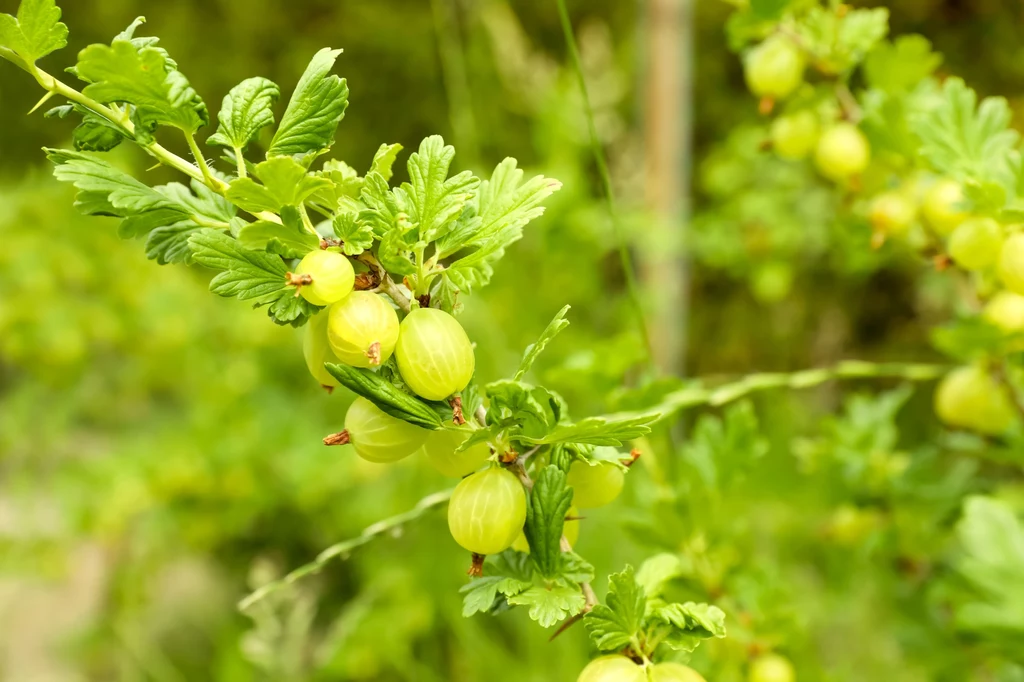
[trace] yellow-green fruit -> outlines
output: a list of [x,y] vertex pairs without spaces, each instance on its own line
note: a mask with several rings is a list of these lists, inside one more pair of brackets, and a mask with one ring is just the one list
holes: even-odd
[[490,448],[486,442],[477,443],[460,452],[455,451],[468,437],[473,432],[468,429],[440,429],[430,432],[423,447],[424,454],[432,466],[443,475],[460,478],[480,469],[491,456]]
[[585,667],[579,676],[577,682],[647,682],[647,677],[643,668],[624,656],[616,655],[607,655],[593,660]]
[[432,308],[420,308],[409,313],[403,321],[395,351],[401,376],[411,390],[421,397],[431,400],[442,400],[466,387],[473,375],[475,367],[475,358],[471,342],[458,321],[446,312]]
[[346,415],[345,425],[349,441],[359,456],[371,462],[386,463],[398,461],[410,455],[422,447],[429,432],[427,430],[386,414],[367,399],[359,397],[351,405]]
[[765,40],[748,54],[744,64],[746,82],[752,93],[760,97],[769,97],[777,99],[785,98],[799,87],[803,81],[805,61],[802,51],[787,36],[775,35]]
[[677,663],[669,662],[656,664],[650,669],[649,676],[650,682],[706,682],[705,678],[688,666]]
[[795,682],[795,672],[789,660],[781,655],[771,653],[759,657],[751,664],[749,682]]
[[896,191],[888,191],[877,196],[872,202],[870,212],[870,220],[873,228],[891,236],[898,236],[906,233],[915,220],[917,211],[913,201],[903,194]]
[[1024,296],[1007,291],[999,291],[987,304],[983,312],[983,318],[1007,333],[1015,333],[1024,332]]
[[792,160],[805,159],[813,150],[819,134],[818,117],[814,112],[809,110],[802,110],[793,114],[780,116],[772,123],[770,130],[770,136],[773,148],[780,157]]
[[339,360],[330,349],[327,330],[328,316],[325,312],[311,317],[305,327],[303,339],[303,355],[308,369],[312,376],[323,386],[338,387],[339,383],[324,367],[325,363],[339,364]]
[[1024,295],[1024,233],[1017,233],[1006,239],[1003,244],[998,261],[998,274],[1005,286],[1013,293]]
[[935,398],[935,410],[940,419],[948,425],[973,430],[981,433],[995,435],[1005,431],[1013,424],[1015,416],[1010,398],[1005,387],[996,381],[987,371],[975,366],[968,366],[953,370],[939,383]]
[[621,468],[611,463],[601,462],[593,465],[577,460],[571,464],[567,477],[567,483],[574,489],[573,504],[580,508],[593,508],[603,506],[611,502],[618,497],[624,487],[624,474]]
[[977,218],[967,220],[960,224],[949,237],[948,250],[950,255],[958,265],[968,270],[980,270],[991,266],[999,259],[1003,242],[1003,231],[999,223],[990,218]]
[[364,291],[357,291],[331,306],[328,312],[327,334],[332,351],[344,363],[352,366],[366,368],[379,365],[392,356],[398,339],[400,326],[396,311],[382,296]]
[[449,531],[458,544],[470,552],[483,555],[499,553],[510,547],[522,529],[526,518],[526,496],[522,485],[516,476],[503,468],[495,466],[463,479],[455,489],[449,503],[448,515]]
[[822,174],[833,181],[845,181],[863,172],[867,168],[870,161],[870,147],[867,139],[857,127],[847,122],[841,122],[835,124],[824,132],[818,141],[815,152],[815,165]]
[[[570,507],[565,515],[573,520],[565,520],[563,527],[563,534],[570,545],[574,547],[579,537],[580,527],[580,520],[572,517],[578,517],[579,513],[575,507]],[[521,532],[511,547],[518,551],[529,553],[530,549],[528,541],[524,533]]]
[[350,261],[342,254],[334,251],[316,250],[306,255],[297,266],[295,275],[309,277],[310,282],[302,284],[299,289],[300,295],[314,305],[325,306],[339,301],[352,292],[355,274]]
[[957,226],[969,217],[969,213],[963,210],[964,195],[962,187],[959,183],[949,179],[937,181],[926,193],[922,207],[922,212],[926,221],[933,231],[942,236],[950,235]]

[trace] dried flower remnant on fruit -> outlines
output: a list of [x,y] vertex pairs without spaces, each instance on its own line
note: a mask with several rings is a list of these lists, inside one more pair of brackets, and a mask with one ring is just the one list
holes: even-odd
[[299,274],[288,272],[286,275],[286,282],[288,286],[296,287],[295,295],[296,298],[300,297],[302,286],[311,286],[313,283],[313,277],[309,274]]
[[347,430],[342,431],[323,438],[323,443],[328,446],[343,445],[350,443],[350,436]]
[[466,420],[464,416],[463,409],[462,398],[459,396],[454,396],[450,401],[453,414],[453,422],[457,425],[461,426],[466,424]]
[[378,366],[381,364],[381,344],[378,340],[370,344],[370,345],[365,353],[371,365]]
[[483,568],[485,559],[485,555],[476,553],[472,553],[471,565],[466,574],[475,578],[483,577]]

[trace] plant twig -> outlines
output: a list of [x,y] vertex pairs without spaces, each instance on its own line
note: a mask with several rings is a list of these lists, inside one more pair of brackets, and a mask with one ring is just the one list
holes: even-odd
[[365,264],[374,272],[379,282],[377,289],[392,299],[397,306],[407,313],[411,311],[411,300],[402,289],[401,286],[394,282],[373,253],[369,251],[364,251],[355,258]]
[[308,576],[319,573],[334,558],[346,558],[349,553],[379,537],[392,532],[411,522],[420,518],[430,511],[447,503],[453,493],[453,489],[433,493],[423,498],[410,510],[378,522],[364,529],[360,535],[331,546],[324,550],[311,562],[293,570],[282,578],[263,585],[239,602],[238,609],[244,612],[271,594]]

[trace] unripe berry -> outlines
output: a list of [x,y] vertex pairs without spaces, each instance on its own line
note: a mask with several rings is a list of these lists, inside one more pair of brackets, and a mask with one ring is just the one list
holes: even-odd
[[819,171],[826,177],[834,181],[845,181],[865,171],[870,161],[870,146],[865,136],[855,125],[845,122],[835,124],[824,132],[818,142],[815,152],[815,164]]
[[948,425],[973,430],[984,434],[999,435],[1012,426],[1015,417],[1010,397],[1005,387],[994,379],[987,371],[975,366],[968,366],[952,370],[940,383],[935,394],[935,410],[940,419]]
[[435,469],[445,476],[460,478],[480,469],[491,456],[490,448],[486,442],[477,443],[460,452],[455,451],[472,433],[469,428],[462,429],[441,429],[430,432],[423,447],[424,455]]
[[942,236],[950,235],[957,226],[969,217],[969,213],[961,208],[965,199],[962,186],[953,180],[945,179],[937,182],[926,192],[922,207],[922,212],[926,221],[933,231]]
[[410,389],[421,397],[430,400],[442,400],[466,387],[473,375],[475,367],[475,358],[471,342],[460,324],[449,313],[433,308],[421,308],[411,311],[402,322],[399,336],[395,351],[401,376]]
[[691,668],[682,664],[671,662],[665,662],[654,665],[650,670],[649,675],[650,682],[706,682],[705,678]]
[[998,264],[998,273],[1001,280],[1010,291],[1017,294],[1024,295],[1024,233],[1016,233],[1005,240],[1000,253]]
[[470,552],[482,555],[499,553],[510,547],[522,530],[526,517],[526,496],[521,483],[515,475],[500,467],[495,466],[463,479],[455,489],[449,504],[448,515],[449,530],[457,543]]
[[337,364],[341,362],[331,350],[328,340],[328,315],[325,311],[311,317],[305,327],[303,341],[303,356],[310,374],[323,386],[332,387],[339,387],[339,382],[323,366],[328,363]]
[[968,270],[980,270],[994,264],[999,258],[1003,242],[1003,231],[999,223],[990,218],[976,218],[965,221],[958,226],[949,237],[948,250],[950,255],[958,265]]
[[593,465],[577,460],[571,464],[567,477],[567,482],[574,490],[573,503],[580,508],[593,508],[603,506],[611,502],[618,497],[624,485],[624,475],[622,469],[613,463],[601,462]]
[[348,440],[359,456],[371,462],[380,463],[388,463],[400,460],[412,454],[423,446],[429,431],[386,414],[367,399],[359,396],[351,405],[346,415],[345,424]]
[[352,292],[354,281],[354,271],[348,259],[343,255],[334,251],[316,250],[306,255],[299,263],[295,272],[290,277],[290,282],[299,287],[299,294],[313,305],[325,306],[339,301]]
[[577,682],[647,682],[647,677],[643,668],[624,656],[618,655],[606,655],[593,660],[585,667],[578,678]]
[[873,228],[878,231],[890,236],[898,236],[906,233],[914,222],[917,211],[913,201],[903,194],[897,191],[889,191],[876,196],[872,202],[870,212],[870,220]]
[[773,148],[780,157],[792,160],[805,159],[813,150],[819,134],[818,116],[812,111],[805,109],[792,114],[780,116],[772,123],[770,130],[770,136]]
[[368,368],[385,362],[393,354],[399,334],[399,320],[393,307],[382,297],[366,291],[357,291],[331,306],[328,312],[328,337],[332,351],[343,363],[356,367]]
[[778,654],[771,653],[758,657],[751,665],[749,677],[749,682],[795,682],[795,672],[792,665],[788,659]]
[[983,318],[1007,333],[1017,333],[1024,332],[1024,296],[1007,291],[1000,291],[994,295],[984,308]]
[[802,52],[787,36],[775,35],[767,39],[752,50],[747,56],[744,64],[746,81],[752,93],[760,97],[782,99],[788,96],[800,86],[803,81],[803,73],[805,66],[805,60]]

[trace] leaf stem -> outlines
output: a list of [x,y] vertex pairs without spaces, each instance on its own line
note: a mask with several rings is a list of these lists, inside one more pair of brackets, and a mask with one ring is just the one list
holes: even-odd
[[247,170],[245,160],[242,149],[239,147],[234,147],[234,152],[236,163],[238,178],[247,178]]
[[618,214],[608,166],[598,134],[592,104],[589,96],[583,67],[568,11],[564,0],[556,0],[564,36],[577,78],[588,126],[592,152],[600,177],[617,243],[617,247],[630,298],[634,307],[639,330],[646,352],[648,368],[655,370],[655,359],[651,340],[645,316],[643,301],[630,255],[623,226]]
[[213,187],[215,184],[215,179],[212,174],[203,154],[196,140],[193,132],[183,131],[185,138],[202,175],[204,184]]
[[305,204],[300,204],[298,207],[298,211],[300,215],[304,228],[313,235],[319,238],[319,234],[316,230],[310,218],[307,210]]

